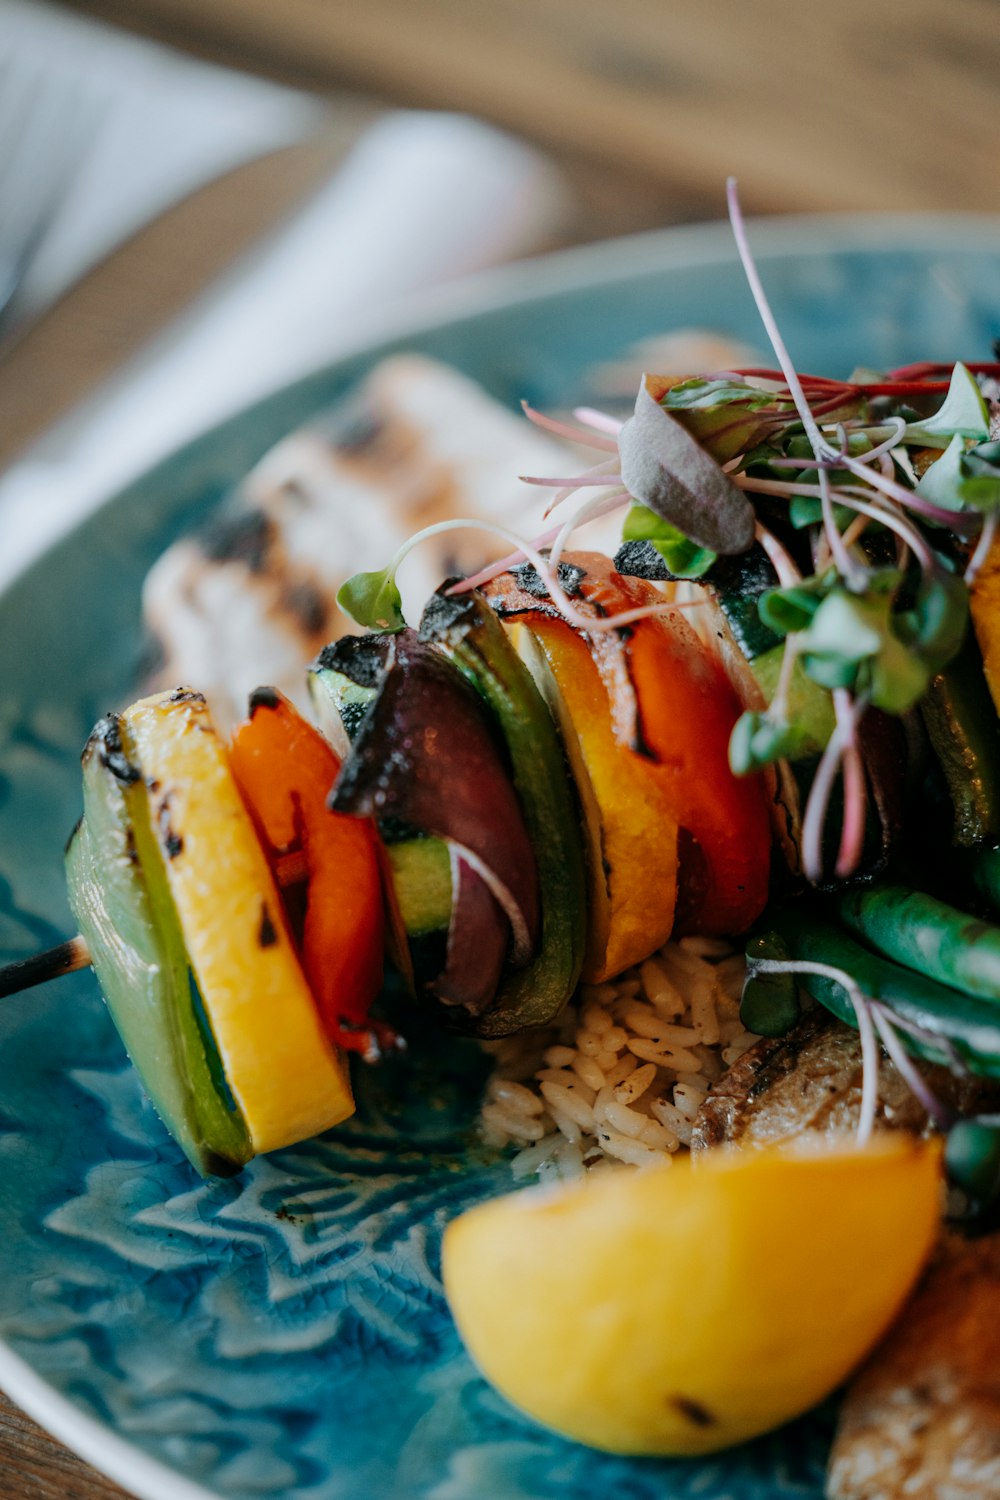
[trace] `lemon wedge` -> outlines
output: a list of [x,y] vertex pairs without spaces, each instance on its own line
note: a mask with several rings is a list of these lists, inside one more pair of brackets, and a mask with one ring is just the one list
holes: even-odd
[[445,1289],[460,1332],[480,1369],[515,1406],[562,1434],[609,1452],[654,1455],[702,1455],[755,1436],[800,1414],[835,1389],[887,1329],[907,1297],[933,1245],[938,1228],[940,1155],[936,1144],[885,1134],[868,1148],[792,1148],[716,1153],[638,1171],[622,1170],[566,1187],[528,1189],[476,1207],[448,1226],[442,1251]]

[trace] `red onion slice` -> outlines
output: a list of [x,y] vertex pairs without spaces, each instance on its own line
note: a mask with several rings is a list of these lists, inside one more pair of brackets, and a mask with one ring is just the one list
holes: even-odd
[[442,654],[409,631],[396,636],[378,696],[369,709],[332,793],[331,804],[337,811],[380,819],[395,818],[415,829],[456,844],[465,862],[484,882],[510,920],[516,960],[524,962],[538,942],[540,904],[536,861],[507,764],[506,750],[479,695]]
[[463,851],[453,844],[450,848],[453,898],[445,969],[429,987],[437,998],[449,1004],[461,1006],[474,1015],[483,1014],[495,996],[510,937],[509,924],[487,883],[463,856]]

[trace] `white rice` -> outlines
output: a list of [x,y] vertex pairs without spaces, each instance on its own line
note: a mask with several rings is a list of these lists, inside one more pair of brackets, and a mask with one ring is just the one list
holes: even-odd
[[671,944],[613,982],[584,986],[556,1025],[486,1045],[496,1060],[481,1112],[480,1131],[488,1146],[518,1148],[511,1165],[516,1178],[537,1174],[543,1180],[576,1178],[587,1172],[619,1165],[644,1166],[689,1148],[694,1119],[713,1083],[757,1038],[740,1024],[739,1004],[744,974],[744,957],[722,940],[688,937]]

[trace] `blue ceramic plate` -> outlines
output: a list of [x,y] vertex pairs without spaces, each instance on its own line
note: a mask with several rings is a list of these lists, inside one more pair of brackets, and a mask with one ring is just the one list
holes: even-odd
[[[142,1098],[88,972],[4,1002],[0,1018],[0,1378],[14,1397],[97,1465],[145,1497],[312,1497],[321,1500],[571,1500],[624,1492],[637,1500],[683,1497],[820,1496],[830,1413],[813,1414],[770,1438],[704,1463],[626,1461],[599,1455],[538,1430],[487,1389],[462,1351],[442,1300],[438,1263],[441,1227],[465,1205],[508,1186],[507,1168],[479,1151],[469,1130],[483,1066],[468,1043],[416,1052],[407,1065],[364,1077],[357,1119],[327,1137],[255,1163],[236,1181],[206,1184],[193,1177]],[[218,500],[276,438],[348,389],[389,345],[344,360],[236,418],[163,464],[57,547],[0,598],[0,959],[23,956],[71,931],[60,871],[63,843],[79,812],[78,751],[95,718],[129,698],[138,678],[141,578],[163,548]],[[483,280],[461,303],[390,347],[415,347],[461,366],[503,401],[559,407],[583,395],[583,372],[653,331],[699,323],[762,345],[759,323],[723,225],[586,250]],[[760,224],[753,237],[779,320],[799,367],[833,375],[920,359],[985,358],[1000,328],[1000,225],[995,221],[901,219]]]

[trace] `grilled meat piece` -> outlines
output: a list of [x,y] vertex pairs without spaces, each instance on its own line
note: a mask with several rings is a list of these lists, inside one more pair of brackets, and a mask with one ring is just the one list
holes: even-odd
[[[786,1037],[760,1040],[742,1056],[714,1086],[696,1118],[692,1139],[692,1150],[734,1142],[762,1145],[805,1133],[828,1135],[849,1133],[858,1125],[862,1088],[861,1046],[856,1032],[819,1008],[808,1013]],[[877,1127],[927,1131],[927,1115],[891,1062],[883,1057],[880,1065]],[[945,1068],[919,1064],[936,1096],[964,1113],[996,1108],[999,1090],[995,1083],[972,1078],[957,1078]]]
[[[217,721],[232,723],[244,714],[247,692],[265,681],[302,704],[304,663],[331,639],[356,628],[335,603],[336,590],[353,572],[384,567],[400,543],[423,526],[459,516],[493,520],[531,536],[538,529],[547,492],[520,483],[519,473],[561,473],[581,465],[563,445],[541,433],[456,371],[418,355],[400,355],[383,361],[349,401],[285,439],[264,457],[205,528],[173,545],[151,569],[142,592],[145,618],[163,661],[157,685],[194,681],[210,696]],[[443,577],[472,570],[510,550],[509,543],[470,529],[446,532],[422,545],[404,564],[399,578],[405,605],[414,618]]]
[[996,1337],[1000,1322],[1000,1234],[969,1242],[947,1235],[929,1272],[890,1333],[848,1388],[829,1464],[827,1494],[830,1500],[983,1500],[1000,1496],[1000,1359]]

